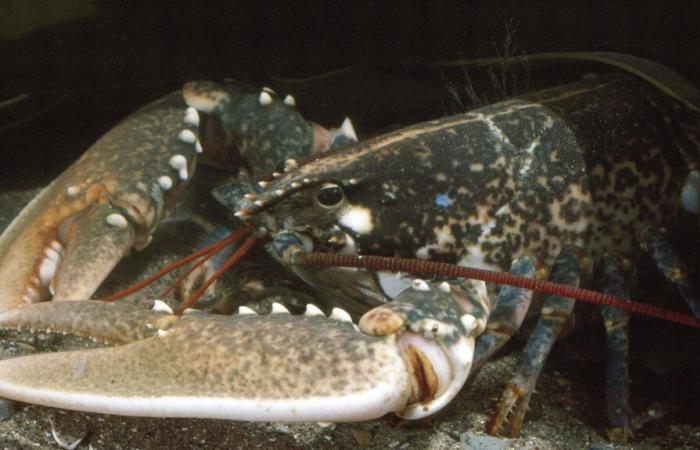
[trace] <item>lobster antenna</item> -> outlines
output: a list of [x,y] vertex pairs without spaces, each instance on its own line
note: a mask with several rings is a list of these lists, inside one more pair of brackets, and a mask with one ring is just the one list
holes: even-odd
[[190,308],[201,298],[212,283],[217,279],[226,271],[240,260],[252,247],[259,239],[254,235],[243,242],[239,248],[234,251],[216,272],[204,282],[196,292],[189,297],[187,301],[178,308],[175,313],[177,315],[181,315],[186,309]]
[[528,289],[545,293],[574,299],[590,303],[622,309],[638,314],[660,319],[700,329],[700,320],[691,315],[629,300],[611,295],[577,287],[522,277],[509,273],[461,266],[440,262],[368,255],[347,255],[310,252],[298,254],[295,263],[324,267],[338,266],[359,268],[376,271],[390,271],[458,278],[468,278]]
[[163,267],[160,271],[144,280],[100,300],[110,302],[120,299],[140,290],[153,283],[167,274],[185,265],[194,260],[203,256],[205,257],[202,261],[198,262],[195,267],[199,265],[215,254],[249,234],[252,230],[249,226],[245,226],[235,230],[226,237],[185,257]]
[[162,299],[168,296],[177,286],[181,282],[189,275],[195,270],[200,267],[216,255],[219,251],[211,251],[203,256],[194,264],[190,267],[175,280],[171,283],[169,287],[157,296]]

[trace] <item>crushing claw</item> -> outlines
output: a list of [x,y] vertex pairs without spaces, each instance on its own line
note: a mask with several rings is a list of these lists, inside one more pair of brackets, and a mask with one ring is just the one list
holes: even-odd
[[44,329],[86,335],[124,346],[28,356],[0,361],[0,397],[61,408],[104,413],[139,416],[219,418],[254,421],[357,421],[373,419],[394,412],[411,419],[434,413],[455,395],[467,377],[475,335],[484,327],[480,320],[460,320],[466,315],[449,305],[445,291],[435,288],[434,318],[425,317],[430,300],[409,293],[393,303],[369,312],[360,326],[373,334],[357,331],[352,323],[320,314],[292,315],[288,314],[221,316],[201,314],[172,315],[165,309],[137,310],[130,306],[91,301],[41,303],[0,314],[0,327]]
[[167,204],[192,175],[198,144],[193,125],[186,121],[185,106],[178,91],[142,108],[127,118],[97,141],[85,154],[38,195],[7,228],[0,238],[0,311],[53,298],[55,300],[89,298],[121,258],[133,247],[140,248],[148,244],[151,234],[163,216]]

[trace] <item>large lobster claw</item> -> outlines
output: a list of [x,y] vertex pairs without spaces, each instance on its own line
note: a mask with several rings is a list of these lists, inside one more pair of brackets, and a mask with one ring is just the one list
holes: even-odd
[[197,122],[196,111],[187,116],[180,92],[176,92],[138,110],[102,137],[76,162],[40,193],[14,220],[0,238],[0,311],[48,299],[52,295],[54,300],[89,298],[121,258],[133,247],[143,247],[149,242],[151,234],[163,216],[166,206],[177,190],[187,183],[192,174],[199,145],[195,133]]
[[[302,316],[289,315],[279,304],[268,317],[242,313],[232,318],[195,313],[176,316],[159,306],[151,310],[134,310],[129,306],[89,301],[38,304],[0,314],[0,326],[68,331],[112,342],[129,343],[116,347],[27,356],[0,362],[0,397],[62,408],[105,413],[143,416],[220,418],[255,421],[365,421],[394,411],[407,418],[423,417],[440,409],[459,391],[469,371],[475,335],[483,329],[483,321],[454,308],[448,290],[433,288],[431,312],[438,314],[433,319],[420,316],[431,302],[414,303],[411,295],[367,313],[360,326],[371,336],[351,323],[348,314],[336,308],[329,318],[311,305]],[[478,288],[473,290],[477,303],[483,297]]]

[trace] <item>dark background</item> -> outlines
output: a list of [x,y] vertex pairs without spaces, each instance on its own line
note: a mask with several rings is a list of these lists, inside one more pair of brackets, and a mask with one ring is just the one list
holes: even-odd
[[[0,110],[1,188],[24,187],[44,183],[55,176],[116,122],[142,105],[180,87],[187,79],[235,77],[293,92],[304,115],[326,125],[338,124],[345,114],[352,116],[361,135],[398,124],[405,124],[472,106],[473,101],[456,102],[451,92],[467,82],[462,69],[422,68],[414,63],[501,55],[506,53],[529,54],[547,51],[618,51],[645,57],[671,66],[700,86],[700,2],[694,0],[630,2],[590,1],[512,1],[412,2],[351,1],[300,2],[242,1],[216,2],[151,2],[0,0],[0,93],[2,100],[29,93],[27,99]],[[520,91],[539,86],[538,80],[566,71],[563,65],[552,64],[534,68],[528,82],[511,90]],[[375,66],[303,83],[286,83],[269,77],[306,77],[348,66]],[[480,78],[477,69],[473,84],[489,84],[487,76]]]

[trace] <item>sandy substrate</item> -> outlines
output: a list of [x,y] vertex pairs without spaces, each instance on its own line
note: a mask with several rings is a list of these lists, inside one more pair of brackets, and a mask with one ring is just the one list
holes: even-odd
[[[152,449],[171,448],[194,449],[243,448],[279,449],[328,448],[407,449],[579,449],[629,448],[638,449],[700,449],[700,421],[697,408],[698,388],[692,381],[697,379],[698,333],[649,321],[634,319],[632,342],[632,405],[635,412],[636,438],[631,445],[610,444],[605,437],[604,370],[604,349],[599,330],[577,332],[555,348],[539,380],[521,436],[513,440],[491,438],[482,431],[504,383],[517,363],[522,344],[514,343],[499,357],[485,367],[471,386],[467,387],[445,411],[428,421],[417,423],[401,423],[392,417],[366,423],[325,425],[313,424],[257,424],[210,420],[130,418],[56,410],[38,406],[16,405],[14,415],[0,422],[0,449],[60,448],[57,439],[67,445],[82,437],[79,449]],[[55,351],[94,345],[76,338],[39,334],[1,332],[0,359],[42,351]],[[145,252],[133,255],[135,259],[123,265],[108,283],[113,286],[128,284],[134,270],[152,271],[173,255],[161,256],[167,236],[163,232]],[[30,192],[0,193],[0,227],[4,227],[30,196]]]

